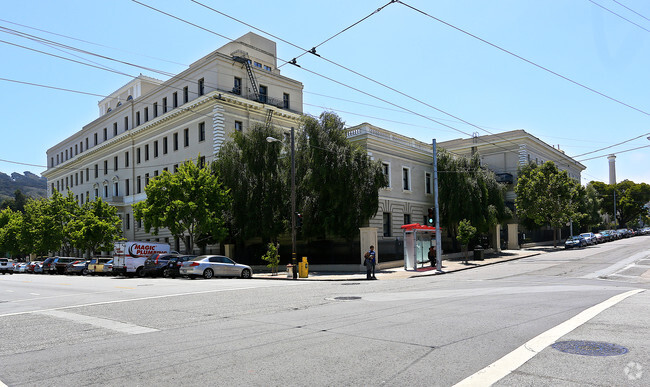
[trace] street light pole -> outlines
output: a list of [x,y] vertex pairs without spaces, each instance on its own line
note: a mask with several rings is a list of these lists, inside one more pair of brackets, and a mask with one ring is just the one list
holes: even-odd
[[293,279],[297,279],[297,267],[296,244],[296,198],[295,175],[295,146],[294,127],[291,127],[291,207],[292,215],[291,213],[292,225],[292,255],[293,275]]

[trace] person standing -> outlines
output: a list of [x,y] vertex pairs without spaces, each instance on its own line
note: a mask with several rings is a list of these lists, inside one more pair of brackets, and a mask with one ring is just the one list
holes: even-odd
[[436,267],[437,262],[436,257],[436,251],[434,246],[430,246],[428,253],[428,258],[432,267]]
[[376,279],[375,275],[376,255],[376,254],[374,250],[374,246],[371,245],[368,252],[366,252],[364,256],[365,260],[364,261],[364,265],[366,266],[367,274],[367,280]]

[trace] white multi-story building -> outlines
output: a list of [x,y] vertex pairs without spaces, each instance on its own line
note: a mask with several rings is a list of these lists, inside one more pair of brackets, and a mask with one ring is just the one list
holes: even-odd
[[128,240],[155,240],[171,242],[173,247],[179,248],[179,241],[169,241],[170,234],[163,231],[157,236],[147,234],[133,217],[132,205],[146,198],[144,188],[150,180],[166,170],[173,171],[186,160],[201,158],[200,162],[210,162],[215,158],[222,144],[234,131],[244,131],[255,124],[272,124],[277,128],[287,131],[299,125],[302,112],[302,84],[295,80],[282,76],[276,62],[276,46],[274,42],[250,32],[191,64],[189,68],[166,81],[162,81],[142,75],[138,76],[98,103],[100,116],[77,132],[47,150],[48,169],[42,174],[48,179],[48,196],[56,190],[65,195],[70,190],[81,204],[99,197],[118,208],[118,214],[122,218],[124,235]]

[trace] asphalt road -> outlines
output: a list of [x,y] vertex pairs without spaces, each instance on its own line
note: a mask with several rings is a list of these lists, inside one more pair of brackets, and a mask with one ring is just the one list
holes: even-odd
[[[650,385],[650,337],[647,327],[650,316],[650,236],[643,236],[577,250],[562,251],[440,276],[380,281],[334,282],[221,279],[131,279],[107,277],[75,277],[19,274],[0,278],[0,385],[59,386],[106,385],[132,386],[203,385],[291,386],[330,385],[451,386],[463,381],[470,385],[494,384],[505,386],[544,385]],[[616,356],[585,356],[561,352],[548,345],[566,340],[589,340],[625,346],[627,353]]]

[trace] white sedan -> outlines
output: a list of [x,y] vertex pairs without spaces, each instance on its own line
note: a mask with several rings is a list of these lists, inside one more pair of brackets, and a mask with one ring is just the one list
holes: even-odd
[[227,257],[219,255],[203,255],[192,259],[183,263],[179,270],[181,276],[186,276],[190,278],[201,276],[209,280],[212,276],[252,278],[252,270],[250,266],[239,264]]

